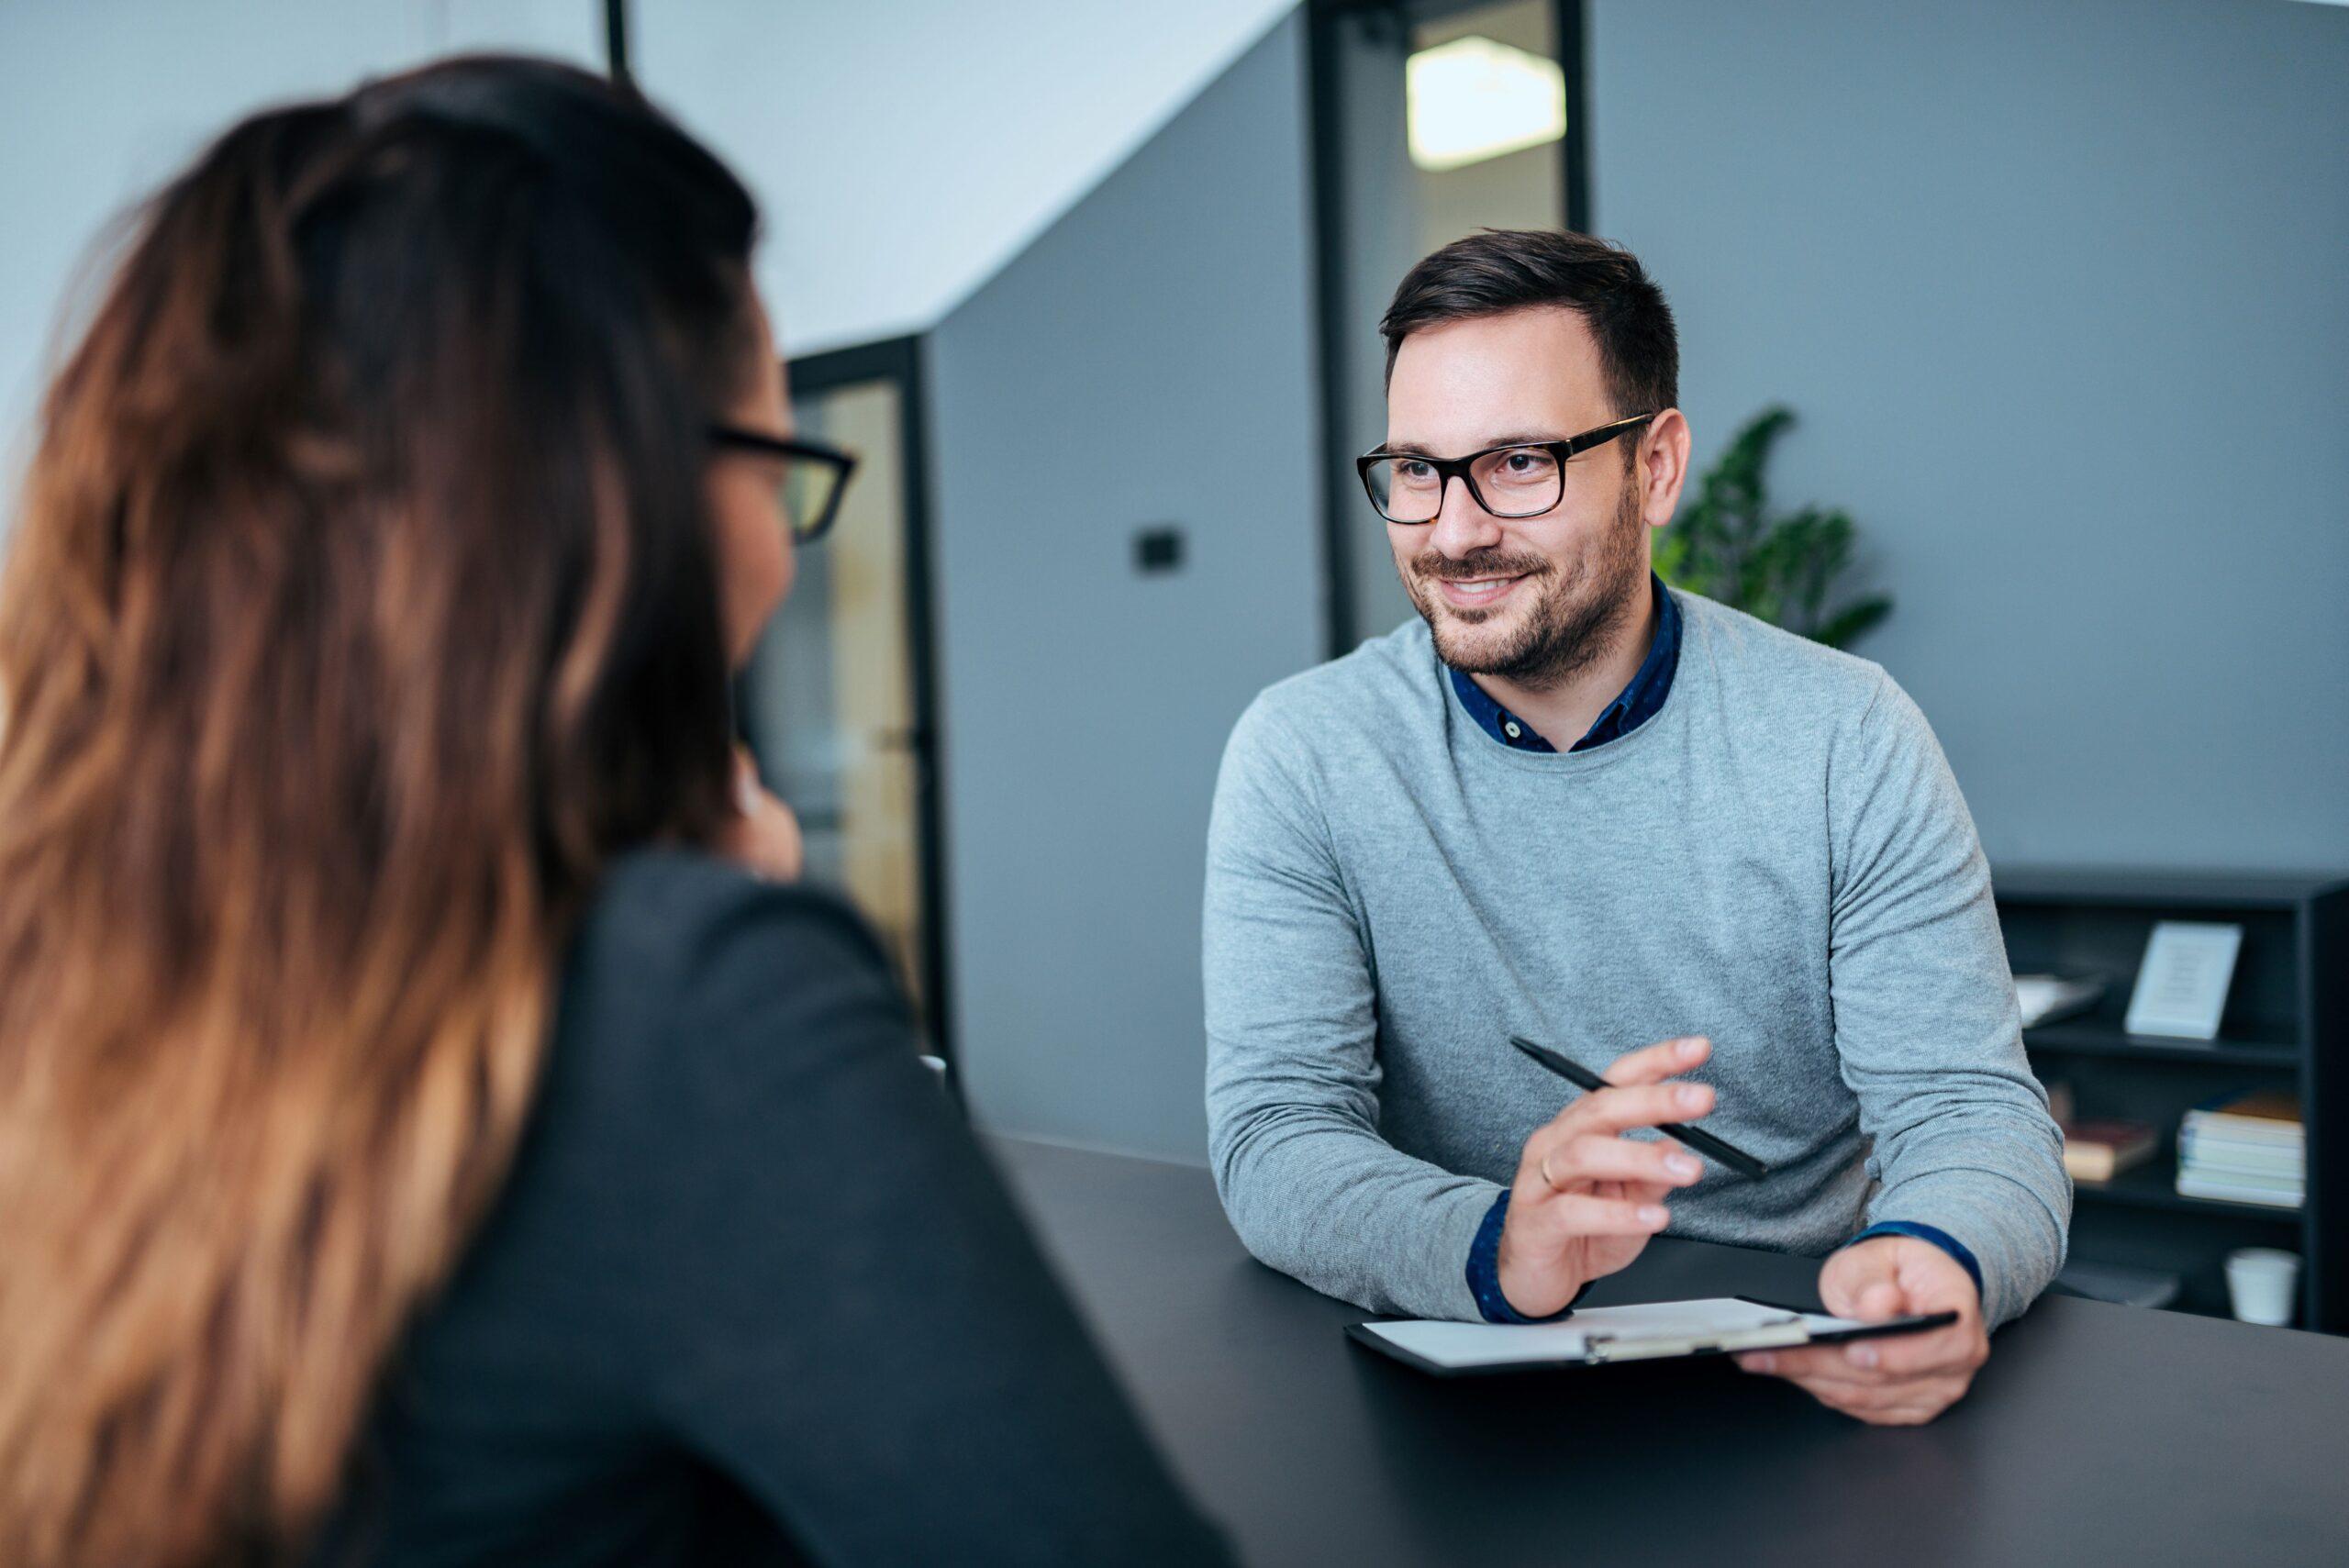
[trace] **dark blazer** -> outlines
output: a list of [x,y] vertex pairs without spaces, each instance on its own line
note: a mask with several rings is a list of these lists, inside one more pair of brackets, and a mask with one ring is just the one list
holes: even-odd
[[374,1564],[1117,1563],[1228,1562],[1224,1544],[1172,1483],[955,1109],[919,1064],[907,1012],[874,940],[828,897],[761,884],[711,857],[662,850],[618,863],[570,953],[543,1084],[509,1180],[441,1299],[422,1314],[390,1367],[344,1503],[313,1561]]

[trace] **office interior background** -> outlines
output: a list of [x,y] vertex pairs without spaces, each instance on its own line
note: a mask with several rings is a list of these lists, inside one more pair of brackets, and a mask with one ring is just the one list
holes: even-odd
[[[2017,966],[2099,967],[2116,988],[2099,1014],[2032,1039],[2035,1062],[2092,1112],[2175,1126],[2184,1108],[2244,1085],[2300,1092],[2309,1119],[2309,1198],[2292,1210],[2179,1196],[2162,1165],[2081,1202],[2075,1254],[2175,1275],[2181,1307],[2224,1311],[2219,1259],[2254,1240],[2309,1252],[2306,1323],[2349,1331],[2349,1264],[2318,1245],[2349,1210],[2349,980],[2340,882],[2349,848],[2349,8],[2311,0],[1500,0],[760,4],[748,0],[390,0],[331,8],[287,0],[0,0],[0,418],[12,491],[43,380],[117,216],[235,115],[455,50],[529,50],[625,73],[725,154],[761,195],[768,228],[760,267],[807,427],[865,454],[841,527],[816,551],[741,690],[744,732],[807,828],[812,875],[847,887],[886,938],[974,1119],[987,1129],[1196,1163],[1205,1159],[1198,951],[1203,835],[1222,740],[1254,693],[1409,615],[1349,462],[1381,435],[1379,310],[1411,260],[1474,228],[1569,224],[1633,248],[1672,298],[1699,473],[1761,409],[1795,411],[1769,469],[1778,500],[1847,508],[1860,529],[1850,589],[1890,595],[1892,613],[1854,645],[1913,694],[1946,748],[1998,879]],[[2151,923],[2174,917],[2242,924],[2244,950],[2220,1046],[2138,1042],[2113,1023]],[[1464,81],[1500,123],[1445,113]]]

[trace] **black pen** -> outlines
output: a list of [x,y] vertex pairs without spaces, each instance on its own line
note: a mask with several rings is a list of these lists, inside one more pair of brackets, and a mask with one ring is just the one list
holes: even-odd
[[[1749,1179],[1760,1179],[1768,1173],[1768,1166],[1719,1138],[1698,1128],[1677,1123],[1657,1123],[1657,1130]],[[1519,1036],[1511,1035],[1509,1043],[1550,1071],[1590,1093],[1614,1086],[1605,1079],[1555,1051]]]

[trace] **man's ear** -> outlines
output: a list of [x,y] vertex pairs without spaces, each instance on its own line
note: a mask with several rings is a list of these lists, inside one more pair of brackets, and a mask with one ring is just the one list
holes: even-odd
[[1642,517],[1651,528],[1662,528],[1671,521],[1687,478],[1691,447],[1691,431],[1684,415],[1676,407],[1664,410],[1641,432],[1634,481],[1640,487]]

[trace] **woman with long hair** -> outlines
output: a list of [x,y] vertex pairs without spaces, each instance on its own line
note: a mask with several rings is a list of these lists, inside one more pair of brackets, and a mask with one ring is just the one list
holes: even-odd
[[0,592],[0,1560],[19,1568],[162,1568],[227,1562],[1135,1562],[1221,1560],[1222,1545],[1172,1485],[975,1147],[918,1063],[909,1020],[874,941],[835,904],[749,874],[795,860],[788,814],[737,775],[727,683],[790,583],[788,406],[750,272],[753,205],[719,162],[631,92],[551,62],[458,60],[243,121],[156,197],[52,391]]

